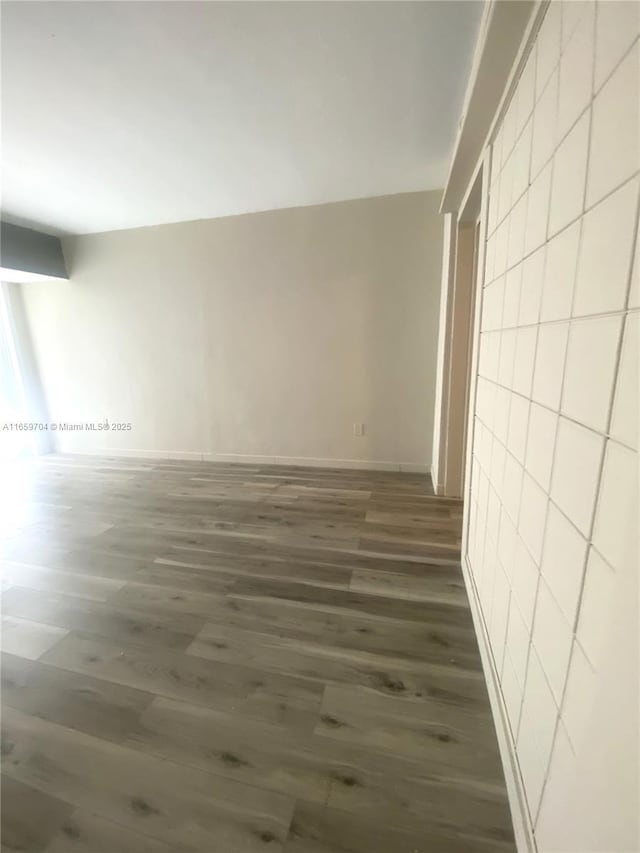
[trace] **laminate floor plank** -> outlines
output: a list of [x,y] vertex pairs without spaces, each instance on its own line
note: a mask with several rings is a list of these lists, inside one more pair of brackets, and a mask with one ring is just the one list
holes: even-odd
[[62,592],[72,596],[98,601],[104,601],[113,593],[124,585],[125,580],[90,576],[85,576],[77,573],[43,568],[26,564],[4,561],[0,566],[3,578],[12,584],[39,590],[46,590]]
[[[233,598],[261,598],[287,600],[302,604],[340,610],[353,611],[383,617],[387,616],[398,619],[406,619],[419,622],[425,620],[427,607],[423,602],[396,598],[391,599],[387,596],[347,590],[332,589],[289,581],[282,581],[252,578],[238,578],[229,590],[228,595]],[[469,612],[446,602],[429,602],[429,619],[436,623],[463,627],[469,624]]]
[[[420,563],[428,564],[433,561],[418,555],[410,559],[402,558],[398,559],[375,550],[365,554],[361,548],[313,548],[301,546],[284,545],[280,542],[267,541],[262,538],[252,539],[211,534],[201,543],[180,543],[176,536],[169,546],[169,550],[195,553],[199,551],[205,551],[209,554],[230,554],[241,555],[249,559],[278,559],[297,562],[339,566],[350,569],[362,568],[395,571],[410,569]],[[459,565],[459,554],[445,557],[443,561]],[[160,548],[166,543],[158,543]]]
[[126,687],[47,665],[38,661],[32,661],[3,653],[1,677],[3,704],[18,711],[110,740],[119,740],[128,734],[142,713],[153,699],[154,695],[133,687]]
[[115,823],[85,809],[76,809],[62,823],[58,832],[46,848],[45,853],[188,853],[195,848],[180,843],[168,842],[133,831],[121,824]]
[[492,785],[452,775],[448,765],[431,762],[427,768],[412,759],[402,759],[360,750],[345,749],[343,744],[318,741],[317,736],[301,733],[294,735],[283,728],[259,722],[238,721],[231,715],[186,703],[157,698],[144,712],[127,743],[175,761],[322,805],[326,804],[373,819],[381,808],[394,817],[394,822],[409,824],[423,830],[434,822],[454,832],[462,809],[477,835],[502,840],[509,838],[510,822],[505,807],[505,794],[500,785]]
[[420,756],[425,760],[448,766],[457,774],[480,767],[486,779],[494,782],[500,780],[502,773],[501,762],[495,750],[495,733],[492,720],[486,716],[477,714],[473,705],[460,695],[458,703],[442,700],[433,696],[420,702],[412,702],[374,695],[362,688],[329,685],[325,691],[320,720],[314,733],[331,739],[363,744],[374,750],[415,757]]
[[314,804],[298,801],[294,814],[285,853],[437,853],[505,853],[514,849],[512,843],[487,840],[471,836],[465,837],[433,827],[427,830],[395,825],[386,819],[384,814],[380,814],[375,822],[364,816],[358,816],[333,808],[322,808]]
[[160,617],[138,610],[133,610],[125,606],[115,608],[109,603],[78,599],[71,596],[26,588],[14,585],[7,591],[3,600],[3,611],[6,615],[59,627],[65,629],[91,633],[121,642],[126,642],[128,637],[134,643],[148,643],[155,647],[182,650],[189,646],[204,625],[204,620],[189,616],[164,614]]
[[255,668],[212,661],[162,649],[158,650],[145,645],[119,644],[94,635],[71,632],[44,655],[42,661],[57,667],[170,698],[175,698],[273,722],[285,721],[293,728],[310,729],[316,721],[323,691],[322,686],[310,680],[262,671]]
[[314,802],[325,803],[329,795],[330,779],[326,757],[327,751],[319,749],[320,744],[309,732],[292,731],[290,727],[246,718],[239,720],[235,714],[215,710],[210,707],[156,697],[129,733],[126,743],[133,747],[228,778]]
[[404,539],[400,536],[389,537],[382,534],[368,533],[359,539],[358,548],[369,552],[386,553],[398,557],[418,556],[430,559],[450,559],[459,555],[460,549],[460,541],[437,541],[425,539],[415,542]]
[[425,661],[449,660],[456,654],[464,655],[477,669],[480,665],[472,627],[445,626],[425,620],[416,622],[338,609],[328,610],[293,601],[273,599],[251,599],[205,596],[167,589],[131,586],[122,597],[122,607],[134,607],[136,612],[159,622],[180,618],[180,613],[223,628],[236,628],[250,632],[258,632],[293,641],[349,649]]
[[460,564],[462,502],[435,496],[428,480],[420,474],[194,461],[51,455],[25,466],[26,499],[3,519],[0,553],[3,631],[2,678],[3,850],[60,853],[465,853],[514,853],[513,831],[488,696]]
[[[1,622],[1,647],[3,651],[29,659],[36,660],[68,633],[66,629],[31,620],[3,615]],[[12,590],[8,589],[3,595],[3,600],[5,595]]]
[[353,571],[350,586],[352,591],[386,596],[392,599],[399,598],[414,600],[438,602],[456,605],[465,608],[469,605],[461,573],[457,568],[446,567],[444,571],[431,570],[413,575],[405,575],[373,570],[359,569]]
[[176,570],[197,571],[218,571],[231,574],[270,578],[278,580],[294,580],[333,587],[349,588],[352,570],[318,564],[307,564],[294,561],[274,560],[253,560],[232,555],[211,555],[212,559],[207,560],[207,555],[202,552],[190,559],[157,558],[153,563],[169,566]]
[[72,807],[67,803],[49,794],[33,788],[3,773],[0,784],[2,795],[1,851],[16,851],[16,853],[42,853],[60,825],[72,811]]
[[469,672],[481,674],[469,643],[465,650],[465,638],[461,637],[456,650],[454,633],[449,633],[449,642],[446,647],[434,642],[419,660],[393,656],[380,650],[374,652],[300,641],[295,641],[275,635],[208,623],[186,650],[188,654],[213,660],[252,666],[274,672],[289,673],[319,681],[324,684],[341,683],[360,685],[391,695],[424,695],[437,678],[436,666],[440,667],[441,676],[456,685],[458,673],[466,681]]
[[12,743],[11,755],[5,762],[4,771],[10,778],[123,826],[135,832],[204,853],[253,853],[264,850],[267,839],[274,850],[281,850],[288,830],[294,803],[289,797],[177,764],[7,708],[3,716],[4,738]]

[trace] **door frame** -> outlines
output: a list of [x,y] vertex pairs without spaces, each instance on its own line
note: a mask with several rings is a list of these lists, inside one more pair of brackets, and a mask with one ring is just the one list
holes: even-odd
[[467,446],[470,435],[469,415],[472,387],[474,342],[477,334],[474,329],[478,286],[484,266],[484,210],[483,201],[486,194],[485,178],[487,171],[482,161],[470,184],[457,216],[447,215],[448,240],[445,245],[440,335],[441,335],[439,404],[436,408],[435,434],[438,438],[432,473],[435,492],[440,495],[459,498],[463,497],[467,463]]

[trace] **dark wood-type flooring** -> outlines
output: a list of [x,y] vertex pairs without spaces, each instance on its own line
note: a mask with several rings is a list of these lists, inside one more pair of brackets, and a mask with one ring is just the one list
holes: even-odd
[[514,851],[513,835],[493,724],[460,566],[461,504],[434,496],[421,475],[297,468],[52,456],[28,465],[26,479],[4,477],[2,528],[2,850],[57,853],[476,853]]

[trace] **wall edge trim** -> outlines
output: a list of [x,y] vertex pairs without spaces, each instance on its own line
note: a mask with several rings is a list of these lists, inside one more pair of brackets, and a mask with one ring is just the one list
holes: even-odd
[[490,702],[503,769],[514,831],[516,845],[518,853],[536,853],[537,849],[532,822],[528,810],[524,785],[508,720],[508,716],[490,643],[487,627],[483,617],[477,589],[473,579],[467,555],[463,554],[461,562],[463,576],[467,592]]
[[524,47],[531,37],[532,31],[546,9],[549,0],[490,0],[481,24],[477,39],[462,110],[448,170],[440,208],[441,213],[459,211],[467,188],[473,183],[475,172],[509,94],[521,62]]

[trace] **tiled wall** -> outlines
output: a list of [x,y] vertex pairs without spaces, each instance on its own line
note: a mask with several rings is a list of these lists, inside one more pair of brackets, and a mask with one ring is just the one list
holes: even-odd
[[492,145],[486,253],[473,434],[467,553],[500,682],[539,849],[544,851],[637,850],[637,621],[638,336],[640,297],[637,229],[640,179],[638,171],[639,5],[634,2],[551,2]]

